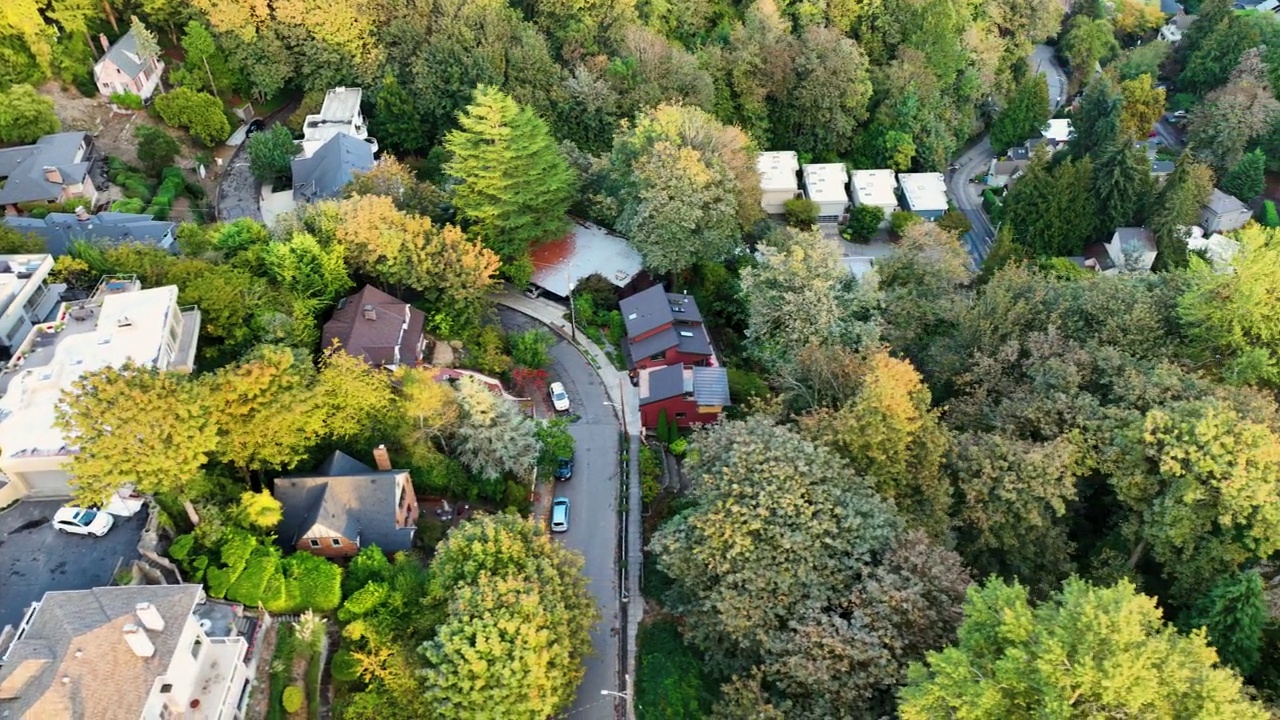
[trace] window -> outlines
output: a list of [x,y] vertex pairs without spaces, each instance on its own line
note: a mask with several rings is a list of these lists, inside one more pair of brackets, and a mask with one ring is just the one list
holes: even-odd
[[331,538],[331,542],[334,547],[339,547],[343,544],[341,538]]
[[203,645],[202,641],[198,636],[193,643],[191,649],[191,654],[194,659],[199,660],[201,650]]
[[665,352],[652,355],[649,359],[652,361],[661,361],[665,359]]
[[675,415],[676,419],[683,419],[687,417],[687,414],[683,412],[677,412]]
[[167,694],[171,692],[174,686],[170,683],[163,683],[160,688],[160,693]]
[[310,547],[317,548],[321,547],[321,542],[317,539],[313,538],[309,540]]

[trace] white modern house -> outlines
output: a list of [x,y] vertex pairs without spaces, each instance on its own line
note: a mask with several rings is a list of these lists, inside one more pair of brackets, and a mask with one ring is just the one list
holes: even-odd
[[337,87],[327,91],[319,114],[307,115],[303,125],[302,153],[299,158],[311,157],[322,146],[332,138],[340,134],[348,135],[369,144],[374,153],[379,148],[375,139],[369,138],[366,123],[360,108],[362,96],[362,88]]
[[927,220],[937,220],[948,210],[948,199],[945,178],[940,172],[924,173],[904,173],[897,175],[906,209]]
[[797,176],[800,169],[797,152],[792,151],[772,151],[759,153],[757,157],[757,168],[760,179],[762,193],[761,204],[766,213],[776,215],[783,214],[785,202],[798,197],[800,190]]
[[1159,31],[1159,39],[1172,44],[1176,44],[1180,42],[1184,34],[1197,19],[1197,15],[1190,15],[1180,12],[1171,18]]
[[1232,263],[1240,248],[1240,243],[1219,233],[1206,234],[1200,226],[1191,226],[1188,230],[1187,244],[1188,250],[1203,253],[1207,258],[1215,271],[1221,273],[1233,272]]
[[35,326],[41,324],[53,310],[66,285],[50,286],[45,283],[54,262],[51,254],[34,254],[29,255],[0,255],[0,362],[6,362],[22,344]]
[[1085,248],[1083,260],[1083,267],[1105,274],[1129,274],[1149,271],[1153,265],[1158,252],[1154,236],[1150,230],[1140,227],[1123,227],[1116,229],[1110,240],[1104,243],[1095,243]]
[[134,276],[105,277],[89,299],[63,305],[54,320],[35,326],[0,372],[0,482],[0,507],[23,497],[63,497],[71,495],[70,477],[66,467],[77,448],[55,425],[56,409],[64,391],[84,374],[107,367],[119,367],[128,362],[163,369],[190,371],[193,366],[201,315],[196,307],[179,308],[177,285],[143,290]]
[[240,720],[251,678],[245,659],[250,646],[233,621],[226,622],[208,603],[201,584],[102,587],[79,591],[48,592],[29,608],[0,666],[0,718],[124,719],[155,720],[174,718],[199,718],[203,720]]
[[1058,150],[1065,146],[1072,136],[1073,128],[1071,120],[1066,118],[1055,118],[1048,121],[1040,133],[1044,139],[1050,146],[1052,150]]
[[843,163],[805,164],[802,169],[806,197],[818,205],[818,221],[823,222],[838,222],[844,214],[849,204],[849,199],[845,184],[847,176]]
[[868,169],[866,170],[854,170],[849,173],[849,184],[854,205],[877,207],[883,211],[885,221],[882,226],[887,223],[892,213],[899,209],[897,194],[897,175],[892,169]]

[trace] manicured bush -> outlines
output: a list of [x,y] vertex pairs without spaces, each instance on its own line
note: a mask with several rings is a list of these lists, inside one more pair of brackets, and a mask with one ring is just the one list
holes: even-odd
[[143,99],[138,95],[130,91],[113,92],[109,97],[110,102],[119,108],[136,111],[141,110],[143,106]]
[[210,596],[219,599],[224,598],[229,587],[234,579],[230,571],[224,568],[216,567],[209,567],[205,575],[206,587]]
[[110,207],[111,212],[130,213],[141,213],[146,208],[146,204],[141,198],[126,198],[120,200],[114,201]]
[[282,706],[287,713],[297,713],[302,707],[304,699],[304,691],[302,687],[295,685],[290,685],[284,689],[282,697]]
[[155,101],[156,110],[168,126],[186,128],[194,138],[207,146],[213,146],[226,140],[231,135],[231,129],[221,102],[218,98],[208,94],[194,91],[188,88],[179,88],[158,97]]
[[671,427],[668,414],[665,408],[661,408],[659,412],[656,430],[658,441],[668,444],[671,432]]
[[193,535],[185,534],[174,539],[169,548],[168,555],[174,560],[180,562],[185,561],[189,555],[194,545],[195,539]]
[[220,548],[220,562],[231,571],[233,576],[237,576],[243,571],[248,560],[259,544],[257,539],[246,531],[238,528],[228,528],[223,536]]
[[884,220],[884,211],[879,207],[860,205],[852,208],[847,221],[842,229],[842,235],[848,240],[859,242],[864,242],[875,236]]
[[1271,200],[1265,200],[1263,206],[1263,213],[1262,224],[1267,227],[1273,228],[1280,227],[1280,214],[1278,214],[1275,202]]
[[509,339],[512,360],[516,365],[528,368],[546,368],[550,363],[549,349],[555,344],[555,338],[550,332],[543,328],[534,328],[529,330],[511,335]]
[[262,600],[263,593],[270,577],[278,571],[279,555],[274,548],[261,545],[254,549],[243,570],[228,589],[226,595],[227,599],[255,608]]
[[646,504],[651,503],[661,493],[661,464],[658,453],[648,446],[641,446],[639,460],[641,480],[642,501]]
[[784,202],[784,212],[788,223],[795,227],[803,229],[811,228],[817,221],[820,210],[819,205],[815,202],[806,198],[794,198]]
[[672,441],[669,446],[672,453],[678,457],[682,457],[686,452],[688,445],[688,441],[682,437],[678,437]]
[[388,597],[388,588],[386,584],[381,582],[372,582],[365,585],[349,597],[342,605],[338,612],[338,620],[344,623],[348,623],[370,612],[379,606]]
[[284,595],[274,606],[263,603],[269,611],[277,613],[294,613],[309,609],[321,612],[326,612],[336,609],[342,602],[342,570],[338,565],[304,552],[298,552],[286,558],[282,564],[284,575]]

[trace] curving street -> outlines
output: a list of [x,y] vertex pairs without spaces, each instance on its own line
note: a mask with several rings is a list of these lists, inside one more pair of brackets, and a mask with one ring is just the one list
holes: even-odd
[[[984,134],[972,145],[968,147],[953,162],[953,168],[947,176],[948,191],[957,208],[964,213],[972,225],[972,230],[965,234],[964,240],[976,268],[980,267],[994,239],[996,231],[982,207],[981,195],[984,185],[969,181],[977,175],[984,174],[994,154],[988,134]],[[1066,100],[1067,77],[1054,56],[1054,48],[1040,43],[1035,49],[1028,61],[1036,72],[1046,74],[1051,112],[1056,112]]]

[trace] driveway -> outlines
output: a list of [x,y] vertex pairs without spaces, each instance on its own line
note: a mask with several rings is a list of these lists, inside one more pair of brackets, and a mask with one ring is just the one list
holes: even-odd
[[45,501],[25,501],[0,515],[0,627],[20,624],[27,607],[50,591],[80,590],[109,585],[117,566],[127,568],[131,561],[139,557],[136,547],[147,516],[145,511],[128,518],[116,517],[114,527],[102,538],[65,534],[55,531],[50,523],[55,511],[65,503],[60,500]]
[[[601,695],[601,690],[617,691],[619,683],[620,628],[619,585],[617,557],[619,536],[618,497],[621,486],[618,443],[620,427],[599,375],[576,348],[561,338],[550,350],[549,382],[562,381],[570,398],[572,414],[580,418],[568,427],[576,443],[574,476],[571,480],[556,485],[553,495],[567,497],[570,502],[570,530],[555,537],[582,555],[589,588],[602,617],[591,632],[593,653],[586,661],[586,673],[568,717],[578,720],[615,720],[615,699]],[[521,330],[544,326],[538,321],[515,310],[498,308],[500,322],[507,330]]]
[[[217,217],[220,222],[230,222],[240,218],[248,217],[262,223],[264,219],[259,206],[261,185],[253,176],[249,169],[249,161],[247,151],[247,142],[242,142],[228,161],[228,168],[223,174],[218,189]],[[295,99],[269,115],[264,119],[266,128],[283,122],[298,106],[300,101]]]

